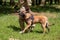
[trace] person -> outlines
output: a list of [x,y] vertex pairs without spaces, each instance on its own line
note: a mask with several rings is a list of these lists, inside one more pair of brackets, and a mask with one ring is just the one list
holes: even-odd
[[31,12],[30,8],[32,1],[30,0],[26,0],[21,3],[21,7],[25,7],[25,9],[27,13]]
[[[20,14],[19,12],[20,17],[19,15],[19,21],[21,29],[23,30],[25,26],[24,25],[24,20],[25,22],[24,17],[25,17],[23,13],[26,13],[31,14],[31,17],[32,15],[30,8],[31,4],[27,3],[31,1],[32,0],[28,1],[26,0],[21,2],[20,12],[24,12]],[[33,18],[34,17],[32,17],[32,18]]]

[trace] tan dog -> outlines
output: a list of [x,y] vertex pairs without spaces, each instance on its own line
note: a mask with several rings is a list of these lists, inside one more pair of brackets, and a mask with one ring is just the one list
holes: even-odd
[[[48,29],[49,32],[49,27],[48,27],[48,18],[46,16],[34,16],[32,17],[32,14],[29,13],[24,13],[25,16],[24,20],[25,20],[26,23],[26,27],[24,28],[25,29],[20,32],[20,33],[24,33],[29,28],[33,25],[37,23],[40,23],[43,29],[43,33],[45,33],[46,32],[46,28]],[[32,18],[31,18],[32,17]]]

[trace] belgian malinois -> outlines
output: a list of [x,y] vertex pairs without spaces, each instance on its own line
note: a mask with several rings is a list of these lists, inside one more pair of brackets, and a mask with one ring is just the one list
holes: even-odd
[[42,16],[36,16],[29,13],[25,13],[21,12],[22,15],[23,13],[24,17],[23,18],[26,23],[26,27],[19,33],[23,33],[29,28],[33,25],[37,23],[40,23],[43,29],[43,33],[47,32],[46,31],[46,27],[47,28],[49,32],[48,22],[48,18],[45,16],[40,15]]

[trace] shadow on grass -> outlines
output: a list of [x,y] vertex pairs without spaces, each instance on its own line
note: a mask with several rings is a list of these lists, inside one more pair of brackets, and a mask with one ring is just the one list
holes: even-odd
[[[9,28],[14,30],[15,31],[21,31],[21,29],[13,25],[9,25],[11,26],[6,26]],[[43,31],[38,31],[34,30],[36,31],[30,31],[32,32],[39,33],[43,33]],[[28,33],[28,31],[24,32],[27,33]]]
[[34,30],[36,31],[32,31],[36,33],[41,33],[42,35],[43,31],[38,31]]
[[[12,31],[15,31],[20,32],[21,30],[21,29],[13,25],[9,25],[11,26],[7,26],[7,28],[12,29],[14,30]],[[34,30],[36,31],[29,31],[32,32],[42,34],[44,32],[42,31],[38,31]],[[26,33],[30,32],[28,31],[24,32]]]
[[21,29],[13,25],[9,25],[11,26],[6,26],[9,28],[14,30],[15,31],[21,31]]
[[58,8],[51,6],[34,6],[36,7],[31,7],[31,10],[35,12],[49,12],[47,11],[52,12],[60,12],[60,8]]

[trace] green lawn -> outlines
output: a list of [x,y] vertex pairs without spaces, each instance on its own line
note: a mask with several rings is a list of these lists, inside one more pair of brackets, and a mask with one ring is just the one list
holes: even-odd
[[[43,33],[41,33],[42,29],[40,25],[38,24],[37,23],[33,31],[34,32],[29,32],[24,34],[20,34],[19,32],[20,30],[19,27],[20,29],[19,25],[18,18],[17,16],[13,14],[9,14],[1,16],[0,17],[0,40],[9,40],[11,38],[17,40],[60,40],[60,15],[59,17],[60,13],[53,13],[53,18],[52,16],[49,16],[47,15],[48,13],[45,14],[48,16],[50,24],[51,23],[55,23],[55,25],[50,26],[50,32],[47,34],[43,35]],[[56,17],[55,18],[55,16],[56,16]],[[50,13],[49,13],[49,14],[50,14]],[[52,15],[52,14],[51,14],[51,15]]]
[[[58,8],[48,6],[50,7],[36,7],[32,8],[34,7],[30,8],[33,10],[31,11],[38,12],[44,12],[44,16],[45,14],[48,18],[50,23],[54,23],[55,25],[50,26],[50,32],[47,34],[43,35],[43,33],[41,33],[43,29],[42,30],[41,26],[38,24],[37,23],[33,31],[34,32],[30,32],[23,34],[18,33],[20,32],[19,21],[18,20],[18,16],[13,14],[10,14],[15,10],[9,6],[0,6],[0,40],[8,40],[10,39],[14,40],[12,39],[19,40],[60,40],[60,9]],[[40,15],[40,14],[41,13],[37,14]]]

